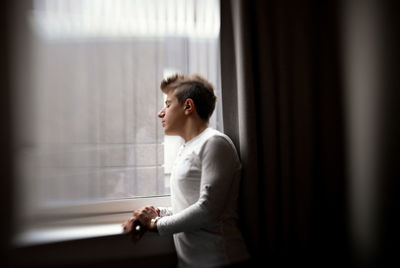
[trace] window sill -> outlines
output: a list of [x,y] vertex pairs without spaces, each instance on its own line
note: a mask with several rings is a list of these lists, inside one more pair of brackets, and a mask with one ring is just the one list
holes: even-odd
[[36,266],[49,265],[55,265],[59,263],[68,263],[72,265],[77,264],[99,262],[112,260],[133,259],[155,256],[175,255],[175,248],[173,242],[172,236],[160,236],[154,233],[146,233],[138,243],[134,244],[130,239],[130,237],[122,232],[121,223],[116,224],[105,224],[70,227],[63,227],[31,230],[23,233],[14,240],[15,249],[14,260],[15,264],[22,266],[35,264]]
[[14,245],[17,247],[31,246],[75,240],[119,235],[123,235],[121,224],[97,224],[99,225],[76,226],[66,227],[44,228],[39,228],[27,231],[22,233],[18,235],[14,241]]

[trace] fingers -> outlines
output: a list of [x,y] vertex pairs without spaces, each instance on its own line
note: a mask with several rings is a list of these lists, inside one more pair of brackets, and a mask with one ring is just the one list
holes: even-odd
[[132,217],[130,218],[122,224],[123,230],[124,233],[128,233],[132,231],[133,227],[133,224],[134,218]]
[[146,231],[146,230],[142,225],[139,219],[134,217],[132,217],[130,218],[122,224],[123,229],[124,233],[128,234],[131,238],[132,242],[137,243],[142,237]]
[[133,217],[139,221],[143,228],[149,229],[151,220],[152,219],[158,216],[159,214],[154,206],[146,206],[133,212]]
[[142,238],[144,234],[147,230],[142,226],[139,220],[134,220],[133,223],[134,228],[133,229],[131,233],[131,240],[135,243],[136,243]]
[[132,242],[136,243],[142,238],[145,232],[149,230],[150,226],[151,219],[155,218],[155,217],[159,216],[160,210],[152,206],[146,206],[133,212],[133,216],[123,223],[122,225],[124,233],[126,233],[130,235]]
[[128,233],[132,231],[136,231],[136,232],[141,230],[141,224],[139,220],[134,217],[132,217],[130,218],[122,224],[121,225],[123,228],[124,233]]

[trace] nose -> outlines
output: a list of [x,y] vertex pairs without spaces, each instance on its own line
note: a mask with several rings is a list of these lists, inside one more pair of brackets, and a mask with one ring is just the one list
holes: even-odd
[[158,114],[158,117],[161,118],[163,118],[165,115],[165,108],[163,108],[163,110],[162,108]]

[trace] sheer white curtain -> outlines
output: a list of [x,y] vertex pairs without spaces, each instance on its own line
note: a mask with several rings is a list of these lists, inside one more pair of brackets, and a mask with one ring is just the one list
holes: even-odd
[[[218,96],[220,91],[219,42],[219,12],[218,1],[35,1],[32,9],[27,12],[27,42],[24,48],[30,56],[21,66],[21,73],[27,74],[27,85],[19,90],[17,101],[19,111],[19,132],[24,134],[17,142],[17,167],[19,171],[20,195],[26,208],[80,203],[169,194],[168,174],[165,170],[164,135],[157,114],[163,105],[163,96],[158,86],[166,72],[192,73],[197,72],[208,78],[215,86]],[[222,129],[221,105],[219,100],[216,112],[210,121],[212,126]],[[26,100],[22,96],[29,96]]]

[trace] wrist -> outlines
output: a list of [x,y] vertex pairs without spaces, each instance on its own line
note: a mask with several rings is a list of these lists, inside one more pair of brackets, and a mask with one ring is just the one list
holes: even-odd
[[150,230],[153,231],[157,232],[157,222],[161,217],[158,216],[156,217],[152,219],[151,218],[150,225]]

